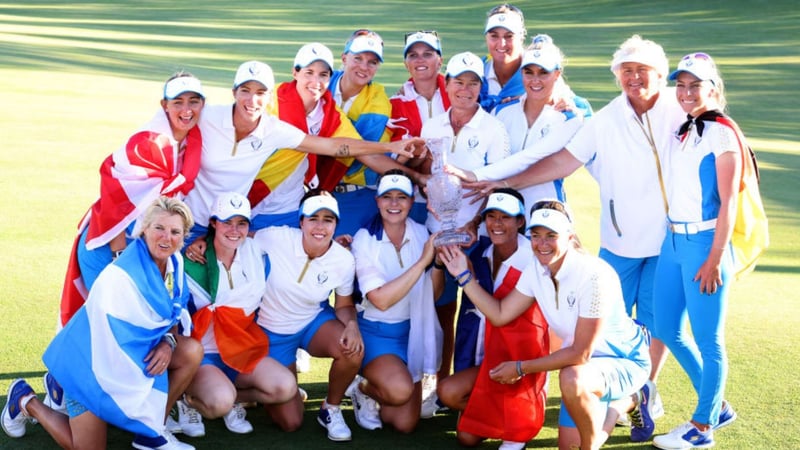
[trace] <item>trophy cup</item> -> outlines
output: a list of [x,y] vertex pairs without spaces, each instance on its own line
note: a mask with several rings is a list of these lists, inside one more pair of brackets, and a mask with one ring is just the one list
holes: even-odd
[[433,162],[431,168],[431,176],[427,183],[427,192],[428,202],[441,222],[441,233],[434,241],[434,246],[456,245],[465,244],[470,241],[470,236],[464,231],[455,231],[458,227],[457,220],[462,201],[461,181],[458,177],[445,173],[444,169],[446,162],[446,157],[451,141],[451,137],[426,138],[426,144],[433,157]]

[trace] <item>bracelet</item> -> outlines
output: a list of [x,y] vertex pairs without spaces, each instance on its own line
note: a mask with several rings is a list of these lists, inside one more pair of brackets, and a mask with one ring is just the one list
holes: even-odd
[[471,272],[468,272],[468,276],[462,281],[458,281],[458,286],[463,288],[465,286],[471,281],[472,281],[473,277]]
[[177,346],[177,341],[174,335],[173,334],[168,332],[167,334],[166,332],[162,338],[162,341],[167,343],[170,347],[173,352],[174,352]]
[[446,268],[445,264],[437,263],[436,262],[434,258],[433,267],[434,268],[440,270],[445,270]]
[[468,270],[470,269],[467,269],[455,277],[456,280],[458,280],[466,275],[472,273]]
[[516,362],[516,370],[517,374],[520,378],[524,376],[525,374],[522,370],[522,365],[521,367],[522,361],[518,360]]

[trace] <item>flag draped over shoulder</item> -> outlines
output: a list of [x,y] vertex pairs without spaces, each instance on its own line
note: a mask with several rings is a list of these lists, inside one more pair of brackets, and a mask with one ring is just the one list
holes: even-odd
[[173,138],[168,119],[162,110],[143,129],[133,135],[124,146],[107,157],[100,167],[101,184],[100,197],[92,206],[80,223],[69,261],[61,299],[60,326],[64,325],[86,299],[87,291],[83,283],[78,262],[78,247],[82,233],[87,226],[86,249],[93,250],[105,245],[137,219],[156,198],[162,195],[173,196],[184,196],[193,188],[195,179],[199,170],[202,147],[202,137],[198,127],[192,128],[187,135],[183,152]]
[[209,327],[213,326],[214,336],[219,354],[224,363],[241,373],[251,373],[262,359],[268,355],[268,338],[255,321],[255,312],[265,289],[264,278],[257,275],[264,275],[263,259],[257,254],[250,238],[246,238],[246,243],[238,250],[245,272],[254,276],[248,277],[250,281],[232,290],[220,292],[219,287],[220,272],[213,243],[213,237],[208,235],[205,256],[207,264],[200,264],[190,260],[186,261],[186,270],[192,296],[191,301],[194,312],[192,316],[193,324],[192,337],[201,342]]
[[[484,359],[480,367],[472,393],[457,426],[458,430],[484,437],[520,442],[526,442],[538,434],[544,423],[547,373],[543,372],[525,375],[515,384],[500,384],[490,379],[488,372],[502,362],[533,359],[549,354],[549,336],[546,322],[538,304],[534,303],[528,310],[511,322],[501,327],[495,327],[487,320],[486,326]],[[493,296],[501,300],[514,289],[522,272],[511,266]],[[488,264],[474,265],[479,283],[491,287],[492,283]]]
[[[416,137],[420,136],[423,123],[418,106],[413,84],[413,79],[410,79],[403,85],[402,92],[395,95],[390,98],[390,102],[392,107],[391,114],[391,119],[388,125],[387,125],[392,132],[391,140],[396,141],[411,137]],[[437,88],[441,96],[444,109],[446,112],[450,107],[450,103],[449,98],[446,92],[446,84],[444,76],[440,74],[437,77]]]
[[152,376],[147,373],[144,358],[161,340],[164,334],[180,320],[187,328],[191,325],[185,308],[188,297],[183,270],[182,257],[173,254],[168,265],[175,277],[172,292],[168,291],[164,281],[142,238],[131,243],[124,253],[101,273],[94,285],[85,304],[56,336],[43,355],[43,361],[53,376],[59,381],[68,397],[77,401],[102,420],[136,434],[151,437],[158,437],[163,430],[168,388],[168,374]]
[[[519,97],[525,93],[525,89],[522,80],[521,68],[514,73],[514,74],[501,89],[497,95],[491,95],[488,91],[488,83],[484,80],[481,87],[480,99],[480,103],[483,109],[496,115],[500,110],[519,101]],[[493,64],[491,56],[486,56],[483,61],[485,66]]]
[[[307,134],[315,134],[322,137],[347,137],[359,139],[359,135],[341,110],[337,107],[330,91],[326,90],[321,99],[323,103],[323,119],[319,133],[309,133],[307,118],[303,101],[297,91],[296,81],[282,83],[276,88],[277,102],[277,114],[280,119],[296,127]],[[263,200],[282,182],[295,171],[305,158],[309,158],[309,170],[306,176],[306,181],[313,179],[316,174],[316,159],[317,155],[304,153],[293,149],[279,149],[264,164],[258,173],[248,195],[251,205],[256,206]]]

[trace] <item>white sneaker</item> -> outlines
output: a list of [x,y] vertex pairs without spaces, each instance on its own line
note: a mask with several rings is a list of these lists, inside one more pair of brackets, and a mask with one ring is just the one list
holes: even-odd
[[198,411],[190,406],[183,400],[178,400],[176,404],[178,411],[178,419],[177,423],[180,429],[180,432],[191,437],[201,437],[205,435],[205,427],[202,420],[202,417]]
[[712,448],[715,444],[713,437],[713,430],[711,429],[705,432],[700,431],[690,422],[686,422],[670,431],[669,433],[657,436],[653,439],[652,443],[655,447],[666,450],[684,450],[698,448]]
[[526,444],[525,442],[507,441],[503,441],[501,445],[498,448],[498,450],[520,450],[524,449]]
[[223,417],[225,425],[229,431],[239,434],[246,434],[253,431],[253,427],[251,423],[246,420],[246,412],[243,406],[239,403],[235,403],[232,409]]
[[132,447],[141,450],[195,450],[195,446],[181,442],[169,431],[165,429],[162,434],[162,435],[156,438],[148,438],[141,436],[136,436],[132,443]]
[[347,389],[345,393],[351,399],[353,407],[355,418],[358,425],[367,430],[374,430],[382,428],[382,424],[379,411],[380,407],[376,401],[361,391],[360,386],[363,377],[357,375]]
[[46,372],[43,377],[43,385],[45,389],[45,396],[43,403],[51,409],[62,414],[67,415],[66,406],[63,397],[63,390],[54,378],[49,372]]
[[182,433],[182,429],[179,423],[172,418],[172,416],[167,416],[167,419],[165,425],[166,430],[173,434],[178,433]]
[[34,391],[26,381],[20,378],[12,382],[9,386],[6,397],[7,401],[0,414],[0,423],[4,432],[10,437],[15,438],[19,438],[24,436],[26,432],[26,424],[30,421],[25,412],[25,406],[29,400],[35,396]]
[[320,409],[317,419],[318,423],[327,430],[327,437],[333,441],[350,441],[352,437],[351,431],[345,422],[339,406],[333,406],[323,403],[323,405]]
[[437,383],[437,379],[435,374],[424,374],[422,380],[422,398],[420,418],[425,419],[431,418],[435,416],[436,412],[439,408],[438,402],[438,397],[436,393]]
[[311,369],[311,355],[305,350],[299,347],[296,352],[296,369],[298,373],[308,373]]

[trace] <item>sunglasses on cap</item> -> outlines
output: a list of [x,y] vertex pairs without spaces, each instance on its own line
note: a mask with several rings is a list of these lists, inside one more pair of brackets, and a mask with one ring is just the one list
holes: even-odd
[[709,62],[713,65],[715,65],[713,60],[709,54],[702,52],[697,52],[695,53],[689,54],[683,57],[681,61],[687,61],[693,59],[695,59]]
[[360,29],[353,32],[349,39],[347,40],[347,44],[349,44],[355,39],[363,36],[373,38],[379,42],[382,48],[384,45],[383,40],[379,34],[371,30],[367,29]]

